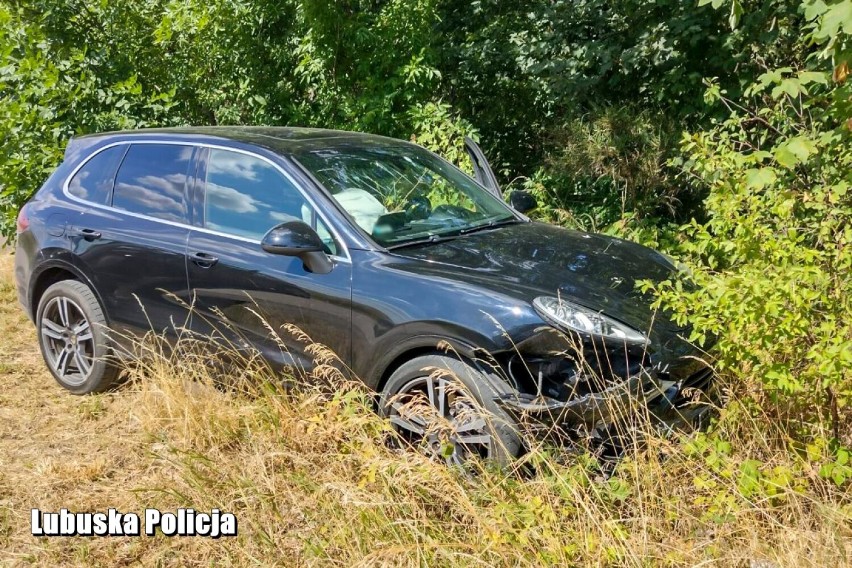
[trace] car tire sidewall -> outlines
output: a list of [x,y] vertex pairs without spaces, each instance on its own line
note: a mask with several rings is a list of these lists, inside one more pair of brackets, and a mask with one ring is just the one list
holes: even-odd
[[415,358],[401,365],[390,377],[385,384],[380,396],[379,409],[382,416],[386,417],[390,416],[390,402],[406,384],[417,378],[429,375],[436,369],[449,371],[448,378],[459,380],[467,391],[475,397],[477,401],[490,416],[487,421],[490,433],[498,443],[493,444],[488,459],[501,465],[506,465],[521,453],[522,443],[517,423],[494,399],[501,394],[495,386],[500,384],[501,379],[495,375],[481,370],[457,358],[443,355],[428,355]]
[[[40,349],[43,357],[53,377],[62,387],[74,394],[80,395],[104,391],[111,387],[117,377],[118,371],[109,361],[111,345],[107,332],[107,322],[100,305],[89,287],[79,281],[67,280],[53,284],[45,291],[40,300],[36,318],[36,324]],[[65,382],[54,371],[52,366],[48,361],[49,357],[44,335],[40,331],[44,311],[51,300],[58,297],[66,297],[80,307],[89,323],[94,339],[94,359],[91,371],[85,381],[78,385],[72,385]]]

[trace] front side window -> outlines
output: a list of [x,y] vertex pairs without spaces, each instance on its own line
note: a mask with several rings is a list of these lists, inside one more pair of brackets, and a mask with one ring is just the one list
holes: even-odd
[[117,169],[127,148],[126,144],[108,148],[98,153],[82,166],[72,178],[69,183],[68,190],[71,195],[90,202],[103,205],[109,205],[111,198]]
[[270,163],[254,156],[221,149],[211,149],[207,169],[204,215],[206,228],[261,241],[267,231],[277,225],[287,221],[300,220],[312,226],[326,245],[328,253],[335,254],[337,250],[330,233],[292,182]]
[[112,205],[116,208],[165,220],[184,223],[188,222],[187,206],[185,193],[189,167],[192,160],[193,146],[162,144],[134,144],[129,148],[116,177]]
[[385,145],[342,144],[322,149],[306,149],[295,156],[329,190],[340,205],[375,241],[384,246],[400,245],[438,236],[457,235],[469,230],[497,223],[517,221],[517,217],[505,204],[468,176],[428,151],[413,145],[389,143]]

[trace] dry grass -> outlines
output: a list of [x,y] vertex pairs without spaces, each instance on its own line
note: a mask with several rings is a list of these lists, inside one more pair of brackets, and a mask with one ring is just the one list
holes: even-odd
[[[654,439],[649,450],[626,459],[611,479],[603,479],[587,457],[564,464],[536,451],[530,457],[538,473],[522,475],[487,470],[471,478],[412,454],[390,450],[383,442],[388,427],[371,411],[369,398],[357,388],[342,388],[332,395],[309,389],[289,394],[270,386],[225,391],[213,388],[205,365],[186,356],[179,361],[154,357],[134,372],[134,381],[114,393],[80,398],[66,394],[49,378],[38,353],[33,328],[15,302],[10,256],[0,253],[0,559],[7,564],[267,565],[492,566],[570,565],[685,566],[842,566],[852,558],[852,494],[820,479],[810,462],[792,457],[782,431],[740,418],[741,426],[723,434],[732,446],[701,438],[688,445]],[[181,538],[33,538],[29,532],[29,509],[118,510],[140,512],[147,507],[171,509],[181,506],[234,511],[239,519],[239,537],[229,539]],[[758,490],[749,485],[752,461],[759,463]]]

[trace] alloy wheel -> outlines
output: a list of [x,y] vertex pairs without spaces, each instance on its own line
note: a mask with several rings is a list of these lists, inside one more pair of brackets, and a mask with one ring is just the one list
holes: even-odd
[[460,465],[472,457],[488,458],[492,452],[493,439],[480,405],[454,381],[433,375],[415,378],[404,385],[390,402],[389,419],[399,435],[412,445],[421,447],[433,459],[446,461],[448,465]]
[[95,342],[92,327],[81,307],[68,297],[58,296],[51,299],[43,311],[40,323],[40,334],[50,366],[60,380],[72,386],[78,386],[84,383],[90,374],[94,362]]

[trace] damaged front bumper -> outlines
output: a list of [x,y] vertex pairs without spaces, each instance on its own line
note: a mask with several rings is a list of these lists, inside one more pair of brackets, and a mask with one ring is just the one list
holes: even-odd
[[541,327],[514,345],[516,349],[501,362],[512,389],[494,400],[523,426],[533,426],[541,435],[564,434],[573,437],[606,437],[614,433],[685,430],[703,427],[720,402],[711,366],[699,357],[695,348],[674,334],[651,334],[655,341],[641,345],[578,337],[564,333],[552,327]]
[[497,403],[522,424],[531,425],[550,433],[573,434],[620,430],[619,426],[629,426],[643,423],[651,425],[660,431],[688,430],[702,427],[718,405],[719,398],[713,383],[712,369],[706,368],[679,382],[662,380],[655,372],[644,370],[607,389],[563,401],[548,397],[515,392],[504,394],[497,398]]

